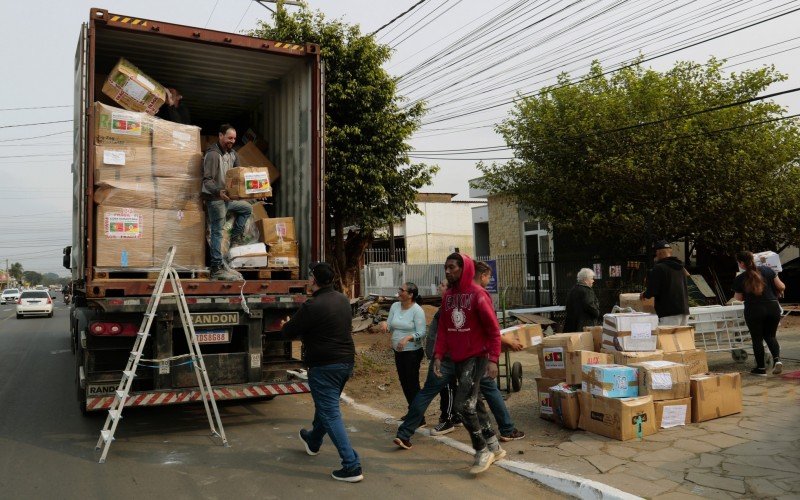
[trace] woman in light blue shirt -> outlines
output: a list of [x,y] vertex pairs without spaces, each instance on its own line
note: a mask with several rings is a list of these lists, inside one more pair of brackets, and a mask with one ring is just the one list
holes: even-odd
[[408,282],[400,286],[398,295],[399,301],[391,305],[387,321],[382,324],[383,330],[391,332],[392,336],[391,340],[394,353],[397,372],[404,395],[409,405],[420,390],[419,374],[421,362],[424,354],[423,346],[426,329],[426,321],[423,309],[415,302],[419,294],[418,288],[414,283]]

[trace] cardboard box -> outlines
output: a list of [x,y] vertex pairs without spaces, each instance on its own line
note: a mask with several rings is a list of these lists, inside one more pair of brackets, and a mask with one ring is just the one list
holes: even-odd
[[96,145],[117,146],[131,146],[150,147],[152,143],[152,117],[144,113],[132,112],[95,102],[94,107],[95,133],[94,141]]
[[683,364],[687,367],[690,376],[709,372],[706,351],[699,349],[694,350],[666,353],[664,353],[663,359],[667,361]]
[[584,331],[592,333],[593,345],[593,352],[601,352],[602,346],[602,336],[603,328],[601,325],[599,326],[584,327]]
[[541,375],[546,378],[554,378],[562,380],[566,380],[566,353],[581,350],[591,351],[593,346],[591,333],[587,332],[582,332],[578,333],[565,333],[553,335],[544,338],[538,353]]
[[196,126],[177,123],[157,118],[153,118],[153,146],[178,150],[182,150],[193,153],[201,154],[200,133],[200,128]]
[[666,353],[671,352],[687,351],[695,349],[695,331],[693,327],[687,326],[660,326],[656,329],[657,343],[657,347]]
[[624,308],[630,307],[637,312],[646,312],[655,314],[654,302],[654,298],[640,300],[640,293],[621,293],[619,296],[619,307]]
[[225,177],[225,188],[229,197],[234,200],[243,199],[259,199],[272,196],[272,190],[268,173],[266,168],[258,167],[235,167],[228,170]]
[[526,349],[535,348],[541,344],[543,339],[543,335],[541,325],[535,324],[526,324],[522,325],[517,325],[509,328],[503,329],[500,332],[502,336],[511,336],[518,343],[523,345]]
[[176,252],[173,262],[175,266],[190,268],[204,268],[206,247],[205,236],[206,221],[205,212],[196,210],[167,210],[157,209],[153,211],[154,235],[154,243],[153,254],[156,267],[160,266],[168,251],[170,246],[176,245]]
[[170,149],[159,147],[153,147],[153,176],[186,179],[196,179],[201,180],[203,176],[202,155],[196,152]]
[[269,258],[266,245],[263,243],[254,243],[252,244],[237,246],[230,249],[228,254],[231,260],[230,265],[234,268],[264,268],[268,266]]
[[117,181],[122,180],[143,182],[150,180],[153,174],[152,167],[152,155],[151,148],[147,147],[117,146],[95,146],[95,155],[94,184],[101,183],[105,181]]
[[587,431],[614,439],[623,441],[655,434],[657,430],[655,423],[655,412],[652,398],[648,396],[619,399],[593,395],[582,391],[579,393],[580,411],[579,427]]
[[549,388],[565,381],[562,379],[556,379],[539,377],[535,378],[536,386],[537,401],[539,402],[540,417],[546,420],[553,420],[553,411]]
[[654,406],[656,418],[656,424],[658,428],[668,428],[685,425],[691,423],[691,397],[678,399],[661,401],[655,401]]
[[153,221],[153,211],[149,209],[141,209],[110,206],[97,206],[96,210],[95,251],[95,265],[99,267],[122,268],[148,268],[154,266],[153,255],[154,228]]
[[658,318],[655,314],[643,313],[612,313],[604,315],[603,326],[603,351],[655,351],[657,341],[654,333],[658,325]]
[[252,218],[255,222],[257,220],[270,218],[267,212],[267,208],[265,203],[259,201],[252,204]]
[[106,180],[99,184],[94,191],[94,201],[99,205],[105,205],[120,206],[132,208],[151,208],[202,211],[203,207],[200,197],[200,179],[190,180],[164,178],[154,178],[144,182]]
[[262,153],[254,142],[250,142],[235,150],[239,158],[240,165],[246,167],[263,167],[267,168],[269,175],[269,179],[272,184],[280,178],[280,172],[270,160]]
[[255,221],[260,234],[260,241],[267,244],[277,243],[283,241],[296,241],[295,226],[293,217],[282,217],[278,218],[262,218]]
[[614,361],[615,364],[628,366],[628,365],[645,361],[659,361],[663,359],[664,354],[660,349],[655,351],[647,351],[643,352],[629,351],[618,351],[613,353]]
[[635,397],[639,395],[639,389],[637,369],[634,367],[611,364],[603,365],[582,365],[583,375],[582,390],[590,394],[618,398],[622,398]]
[[577,391],[555,388],[549,389],[553,421],[565,428],[573,430],[578,428],[580,413],[579,408],[578,395]]
[[742,394],[741,377],[738,373],[709,373],[690,376],[692,406],[692,422],[696,423],[742,412]]
[[782,272],[782,265],[780,260],[780,256],[776,253],[771,251],[763,251],[765,252],[754,253],[754,261],[757,266],[765,266],[770,268],[776,273]]
[[566,353],[566,380],[567,384],[576,385],[580,385],[583,379],[582,365],[613,364],[613,357],[608,354],[582,350],[572,352]]
[[639,395],[652,395],[654,401],[668,400],[685,398],[690,396],[690,389],[688,368],[684,365],[664,360],[660,361],[650,361],[642,362],[630,365],[638,369],[638,375]]
[[268,267],[273,268],[288,268],[299,267],[299,250],[297,242],[281,242],[272,244],[269,247],[269,262]]
[[121,58],[110,73],[102,88],[102,92],[111,98],[121,106],[128,110],[147,113],[154,116],[166,100],[166,89],[153,79],[146,75],[126,59]]

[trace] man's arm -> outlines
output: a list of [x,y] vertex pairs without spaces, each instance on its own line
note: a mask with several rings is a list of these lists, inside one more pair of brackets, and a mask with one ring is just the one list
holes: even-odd
[[499,325],[491,300],[487,293],[478,294],[478,301],[476,311],[479,321],[483,328],[489,360],[494,363],[497,363],[501,352],[501,337]]
[[310,315],[308,311],[309,302],[305,302],[301,307],[291,318],[291,319],[282,326],[281,331],[283,334],[291,338],[303,339],[304,334],[307,332],[310,325]]
[[220,170],[220,165],[221,159],[220,155],[213,151],[209,151],[205,155],[203,163],[203,186],[207,191],[213,195],[218,196],[220,189],[217,185],[216,181],[217,175]]
[[653,298],[657,294],[660,287],[660,274],[654,267],[648,274],[647,282],[645,291],[641,294],[642,298],[646,299]]

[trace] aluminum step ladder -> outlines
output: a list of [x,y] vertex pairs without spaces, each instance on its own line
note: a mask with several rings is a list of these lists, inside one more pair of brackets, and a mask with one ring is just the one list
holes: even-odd
[[[110,409],[96,446],[98,450],[102,447],[102,453],[98,463],[104,463],[128,397],[136,371],[144,350],[149,331],[162,297],[175,297],[179,313],[189,350],[190,357],[197,379],[202,401],[207,415],[212,435],[220,437],[224,446],[228,445],[214,396],[197,339],[189,310],[179,277],[172,264],[176,250],[176,246],[171,246],[162,267],[127,363]],[[168,279],[174,292],[168,293],[162,292]]]

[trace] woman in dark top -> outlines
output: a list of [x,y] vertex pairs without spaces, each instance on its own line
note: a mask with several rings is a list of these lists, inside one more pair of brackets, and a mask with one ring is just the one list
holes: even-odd
[[569,293],[566,302],[565,311],[566,315],[563,332],[582,332],[584,327],[593,326],[599,324],[600,313],[598,300],[592,288],[595,276],[593,270],[586,268],[582,268],[577,275],[577,283]]
[[781,318],[781,312],[777,297],[782,296],[785,286],[773,270],[765,266],[756,267],[752,252],[743,251],[736,254],[736,260],[742,272],[735,279],[733,288],[736,300],[744,301],[744,315],[752,340],[756,366],[751,372],[755,375],[766,376],[764,342],[766,342],[774,361],[773,374],[779,374],[782,370],[782,364],[780,360],[780,349],[776,336],[777,328]]

